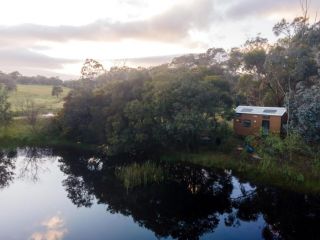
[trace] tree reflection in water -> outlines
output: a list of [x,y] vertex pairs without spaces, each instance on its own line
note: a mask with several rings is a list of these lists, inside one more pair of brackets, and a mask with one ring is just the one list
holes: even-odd
[[[44,162],[48,160],[48,158],[52,156],[52,150],[48,148],[27,147],[22,149],[6,150],[0,150],[0,188],[7,187],[13,181],[15,177],[22,179],[27,179],[35,182],[39,180],[39,174],[47,169],[42,167]],[[17,158],[18,156],[23,158],[18,163]]]
[[170,179],[163,183],[146,185],[128,190],[123,187],[119,180],[115,177],[114,170],[118,165],[109,163],[99,170],[93,170],[87,167],[88,160],[75,161],[62,158],[61,170],[69,175],[63,183],[72,202],[78,206],[90,207],[95,199],[98,203],[107,205],[107,211],[114,213],[120,213],[127,216],[131,216],[139,225],[151,230],[159,237],[166,237],[170,236],[177,239],[198,239],[206,233],[214,232],[221,220],[228,227],[239,227],[242,222],[256,222],[261,215],[265,221],[265,225],[261,232],[261,237],[265,239],[320,239],[318,230],[320,226],[320,201],[319,196],[306,195],[260,186],[248,189],[242,188],[239,196],[232,197],[234,185],[231,174],[226,172],[219,173],[187,165],[168,165],[164,166],[170,173]]
[[[106,205],[107,211],[130,216],[141,226],[151,230],[159,237],[170,237],[178,239],[198,239],[205,234],[212,232],[222,225],[232,228],[240,227],[244,222],[251,223],[253,228],[257,228],[258,219],[263,219],[265,225],[261,231],[261,239],[320,239],[320,196],[300,194],[280,189],[262,186],[248,187],[239,180],[235,181],[231,173],[211,171],[193,166],[180,164],[176,165],[164,164],[163,167],[169,171],[169,178],[165,182],[137,187],[127,190],[115,176],[115,169],[122,165],[121,161],[110,162],[95,158],[93,153],[79,152],[68,149],[60,150],[55,150],[35,148],[27,148],[22,151],[0,151],[0,189],[8,186],[13,180],[16,170],[17,155],[24,157],[21,166],[20,175],[37,181],[39,173],[44,169],[40,166],[52,156],[59,156],[59,164],[61,171],[67,175],[66,179],[62,183],[66,190],[69,198],[77,207],[90,207],[96,202]],[[240,183],[239,191],[235,191]]]
[[0,150],[0,188],[2,188],[6,187],[13,181],[14,177],[15,163],[15,159],[17,154],[16,150]]
[[36,182],[39,180],[39,174],[49,169],[43,168],[44,164],[42,164],[46,161],[48,161],[48,157],[52,157],[52,150],[49,148],[27,147],[28,148],[20,149],[20,155],[24,156],[23,160],[20,163],[19,170],[19,174],[18,176],[19,178],[31,180],[31,181]]

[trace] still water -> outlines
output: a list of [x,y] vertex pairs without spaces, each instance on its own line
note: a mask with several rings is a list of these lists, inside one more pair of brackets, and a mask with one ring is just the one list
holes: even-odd
[[242,180],[228,171],[219,172],[188,165],[166,165],[171,178],[160,184],[154,184],[126,189],[115,176],[114,171],[124,163],[120,161],[105,161],[92,153],[58,149],[23,148],[12,151],[0,151],[0,239],[17,239],[48,240],[73,239],[77,240],[88,239],[236,239],[320,239],[320,196],[301,194],[269,187],[256,185]]

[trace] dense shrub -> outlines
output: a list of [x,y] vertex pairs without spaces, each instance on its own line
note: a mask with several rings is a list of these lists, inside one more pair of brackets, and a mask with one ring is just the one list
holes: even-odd
[[312,88],[303,90],[295,96],[292,102],[291,107],[291,122],[292,128],[302,135],[307,141],[320,143],[320,87],[314,86]]
[[64,108],[59,117],[62,132],[67,136],[81,141],[102,144],[109,154],[127,153],[134,154],[170,147],[181,148],[192,150],[197,148],[205,135],[213,140],[221,136],[220,117],[231,110],[232,101],[227,83],[221,84],[221,77],[214,77],[208,78],[204,71],[178,70],[165,69],[160,72],[150,74],[144,70],[140,71],[127,72],[126,79],[107,79],[103,86],[94,89],[82,88],[72,91],[66,99]]

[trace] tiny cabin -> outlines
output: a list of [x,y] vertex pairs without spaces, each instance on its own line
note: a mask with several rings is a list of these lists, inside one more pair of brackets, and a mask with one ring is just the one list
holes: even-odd
[[235,117],[233,121],[234,129],[235,133],[241,136],[254,135],[259,134],[261,130],[263,134],[273,133],[276,134],[280,134],[282,130],[283,124],[285,124],[287,119],[286,108],[282,107],[268,107],[246,106],[238,106],[235,110]]

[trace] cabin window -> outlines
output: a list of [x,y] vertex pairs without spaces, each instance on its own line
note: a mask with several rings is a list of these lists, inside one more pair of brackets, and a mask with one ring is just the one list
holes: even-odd
[[251,126],[251,120],[243,120],[242,122],[242,126],[248,128],[252,127]]

